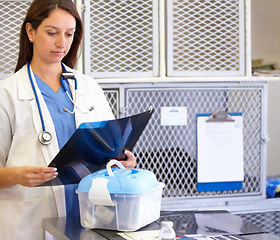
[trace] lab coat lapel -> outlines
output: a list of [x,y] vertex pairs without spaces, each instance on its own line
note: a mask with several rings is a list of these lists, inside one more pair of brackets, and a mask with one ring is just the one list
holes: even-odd
[[[79,108],[86,109],[87,103],[86,98],[87,100],[87,92],[88,92],[85,85],[83,81],[79,81],[79,77],[77,75],[79,74],[75,74],[75,77],[77,81],[77,85],[76,96],[75,95],[75,81],[73,80],[68,80],[69,85],[72,96],[74,100],[75,105],[79,107]],[[75,111],[75,118],[76,128],[78,128],[81,123],[85,122],[85,118],[87,114],[82,113],[81,111],[76,108]],[[64,66],[67,72],[68,71],[73,72],[73,69],[70,68],[64,64]]]
[[[49,145],[45,145],[41,144],[41,148],[45,157],[46,165],[50,165],[49,164],[59,151],[59,149],[55,130],[54,125],[46,104],[34,78],[33,82],[35,86],[36,92],[37,93],[41,109],[45,125],[46,131],[50,132],[52,136],[52,141]],[[32,108],[32,116],[34,124],[35,129],[38,136],[42,131],[42,125],[39,113],[37,104],[28,75],[27,69],[27,65],[21,70],[25,71],[25,74],[22,74],[22,78],[18,80],[18,96],[19,100],[29,100]]]
[[[35,129],[38,136],[42,131],[42,124],[41,122],[37,104],[35,98],[30,81],[27,70],[27,66],[25,66],[19,71],[23,71],[23,73],[18,81],[18,96],[19,100],[29,101],[31,106],[31,112],[26,113],[32,115]],[[39,100],[44,120],[46,128],[52,135],[52,142],[48,145],[40,144],[47,167],[59,151],[59,148],[54,126],[49,112],[42,95],[35,81],[35,86],[36,90]],[[58,216],[62,217],[66,217],[65,197],[64,192],[64,188],[61,186],[53,186],[54,195],[57,207]]]

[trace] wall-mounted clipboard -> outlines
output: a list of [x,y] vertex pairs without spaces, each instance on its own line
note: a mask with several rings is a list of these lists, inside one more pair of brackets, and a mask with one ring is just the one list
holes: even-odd
[[242,182],[244,179],[244,169],[243,165],[244,160],[243,153],[243,118],[242,113],[228,113],[223,110],[220,110],[213,114],[198,114],[197,117],[197,192],[212,191],[238,190],[242,188]]

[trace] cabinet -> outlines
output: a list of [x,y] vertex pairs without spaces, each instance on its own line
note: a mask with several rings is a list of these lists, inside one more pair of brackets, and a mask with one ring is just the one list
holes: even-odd
[[[250,16],[250,0],[139,0],[135,1],[123,0],[93,0],[89,1],[75,0],[83,17],[85,29],[84,42],[78,67],[88,75],[110,82],[110,77],[118,82],[123,81],[147,82],[156,81],[222,81],[227,80],[232,81],[246,80],[251,76],[250,69],[250,32],[248,20]],[[21,24],[31,0],[2,0],[0,10],[1,15],[0,24],[1,39],[0,52],[2,57],[0,61],[0,79],[5,78],[14,71],[18,50],[18,34]],[[207,77],[202,79],[192,77]]]
[[214,0],[209,1],[201,0],[189,0],[185,1],[177,0],[167,1],[167,76],[245,76],[245,20],[244,1]]
[[[218,202],[241,198],[265,199],[265,187],[267,118],[267,86],[264,78],[251,77],[250,0],[92,0],[88,1],[76,0],[84,20],[85,32],[83,46],[81,50],[82,56],[78,65],[81,70],[97,79],[104,89],[116,117],[121,117],[147,110],[151,104],[156,109],[151,124],[135,147],[135,153],[138,159],[138,167],[150,169],[155,172],[160,180],[166,183],[164,194],[167,203],[177,201],[185,203],[190,200],[196,203],[213,199]],[[196,189],[196,114],[213,112],[220,108],[244,113],[245,132],[244,137],[246,155],[244,160],[245,178],[242,191],[230,191],[198,193]],[[2,58],[0,60],[0,78],[4,78],[13,72],[17,57],[17,35],[23,18],[31,0],[0,1],[0,49]],[[160,126],[161,108],[166,106],[182,106],[187,108],[187,124],[183,126]]]

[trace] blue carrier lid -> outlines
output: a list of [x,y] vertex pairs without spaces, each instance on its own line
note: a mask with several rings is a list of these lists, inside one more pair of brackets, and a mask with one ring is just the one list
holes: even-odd
[[109,193],[128,194],[139,194],[144,193],[148,191],[158,184],[157,180],[155,176],[151,171],[139,169],[126,169],[112,168],[112,173],[113,171],[114,176],[109,176],[107,169],[103,169],[93,173],[83,178],[80,182],[77,191],[82,192],[89,192],[92,185],[92,180],[98,178],[105,178],[109,180],[107,186]]

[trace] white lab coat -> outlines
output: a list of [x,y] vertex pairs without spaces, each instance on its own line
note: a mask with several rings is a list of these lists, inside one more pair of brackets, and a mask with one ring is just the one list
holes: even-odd
[[[0,82],[0,166],[4,167],[27,166],[47,166],[59,151],[55,130],[50,114],[44,101],[41,93],[35,81],[35,84],[43,116],[47,131],[51,132],[53,139],[49,145],[43,145],[39,143],[38,136],[42,131],[42,127],[37,105],[27,72],[27,65],[7,79]],[[25,187],[20,185],[16,185],[8,188],[0,189],[0,229],[1,239],[14,240],[39,240],[44,239],[44,232],[42,228],[42,219],[52,217],[66,217],[65,198],[63,186],[49,187]],[[95,80],[80,73],[75,71],[78,84],[77,97],[77,106],[86,111],[93,105],[94,110],[86,114],[82,113],[77,109],[75,114],[76,126],[83,122],[92,121],[99,121],[113,118],[112,112],[102,90]],[[70,79],[70,88],[73,89],[73,85]]]

